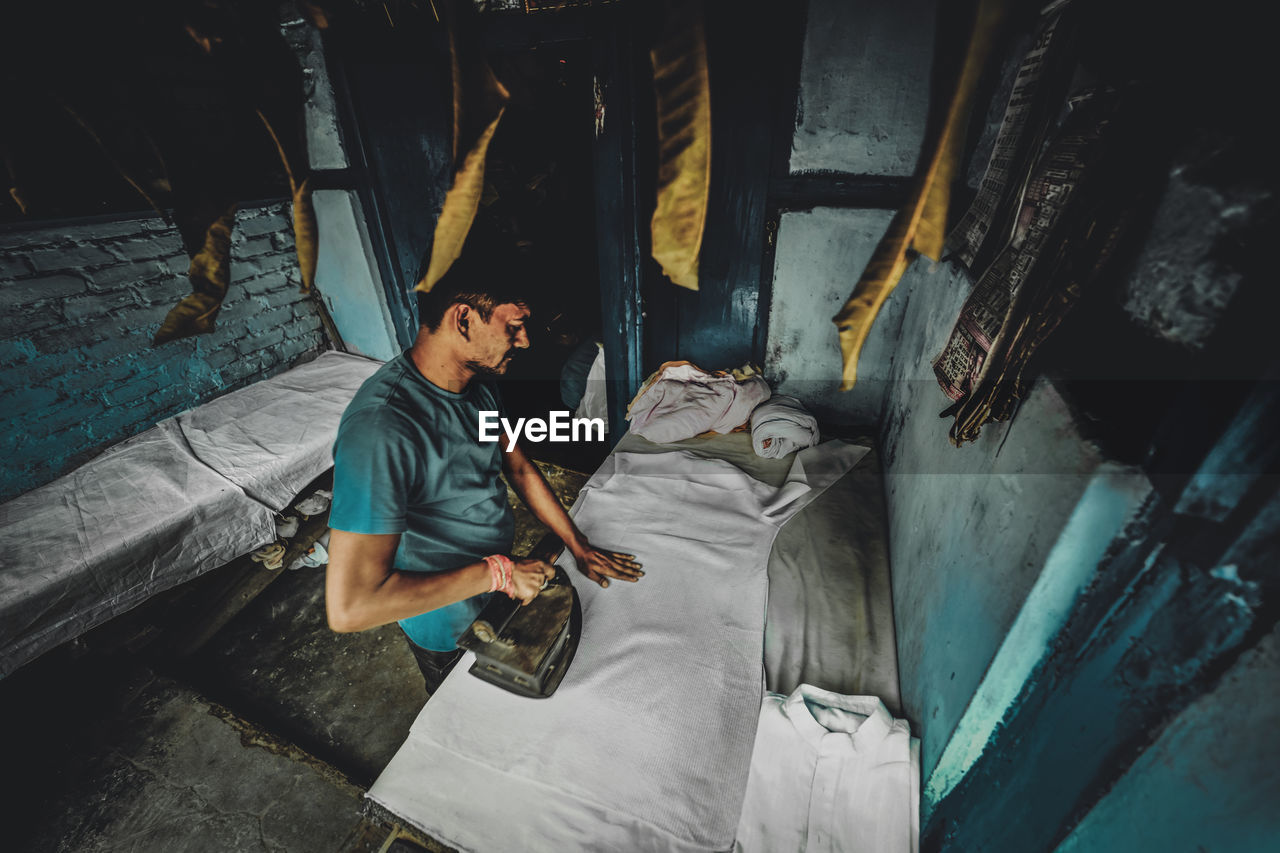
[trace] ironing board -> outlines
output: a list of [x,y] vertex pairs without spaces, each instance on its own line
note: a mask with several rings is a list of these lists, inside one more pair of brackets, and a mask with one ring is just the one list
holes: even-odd
[[653,454],[617,448],[588,483],[573,510],[582,528],[599,545],[635,551],[646,566],[646,578],[637,584],[615,584],[606,590],[582,582],[583,634],[577,657],[557,695],[545,700],[522,699],[468,675],[466,656],[415,721],[407,741],[368,793],[371,801],[429,834],[464,850],[528,849],[725,850],[733,843],[762,695],[768,551],[781,525],[850,469],[867,450],[833,442],[788,458],[781,482],[762,482],[725,461],[677,447]]

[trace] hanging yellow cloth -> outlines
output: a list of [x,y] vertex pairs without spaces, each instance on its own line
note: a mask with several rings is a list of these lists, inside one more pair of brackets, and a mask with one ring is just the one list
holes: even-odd
[[658,144],[658,193],[651,224],[652,254],[672,282],[693,290],[698,290],[698,263],[707,213],[711,162],[711,122],[710,91],[702,3],[697,0],[673,3],[663,35],[651,52],[657,108]]
[[894,218],[855,287],[851,297],[834,319],[838,329],[843,358],[841,391],[852,389],[857,379],[857,364],[861,349],[880,309],[901,278],[909,262],[907,253],[910,248],[936,261],[941,256],[946,230],[951,187],[963,152],[964,134],[973,95],[1008,5],[1008,0],[978,0],[974,23],[960,72],[948,97],[942,122],[938,126],[935,139],[920,161],[910,198]]
[[230,243],[237,205],[232,202],[207,227],[202,245],[191,258],[188,274],[193,290],[169,311],[152,341],[158,345],[173,340],[211,332],[215,327],[216,317],[221,307],[230,283]]
[[451,2],[439,4],[449,33],[453,101],[453,158],[455,166],[454,182],[447,194],[435,229],[428,271],[416,285],[416,290],[430,291],[461,254],[467,236],[474,221],[484,189],[485,162],[488,149],[509,98],[509,93],[496,77],[485,59],[479,39],[460,32],[460,19],[463,13]]
[[[318,225],[311,195],[309,165],[302,133],[302,94],[277,78],[283,66],[270,62],[262,53],[244,49],[245,39],[233,28],[227,32],[238,33],[235,39],[219,33],[224,21],[207,30],[188,21],[185,31],[205,54],[220,57],[223,62],[247,63],[255,71],[236,80],[255,79],[257,88],[241,89],[240,96],[252,105],[278,155],[290,186],[295,244],[303,293],[313,292],[318,258]],[[222,200],[217,182],[209,182],[180,197],[174,213],[191,259],[188,274],[193,289],[167,315],[153,339],[156,344],[213,331],[230,283],[231,236],[235,223],[236,204]],[[335,328],[325,319],[327,334],[341,347]],[[327,316],[322,303],[316,302],[323,319]],[[142,192],[138,181],[129,181]]]
[[312,200],[309,178],[298,179],[295,167],[275,130],[263,110],[259,109],[257,113],[277,150],[286,173],[291,190],[295,244],[301,279],[301,292],[310,292],[314,284],[318,258],[318,224]]

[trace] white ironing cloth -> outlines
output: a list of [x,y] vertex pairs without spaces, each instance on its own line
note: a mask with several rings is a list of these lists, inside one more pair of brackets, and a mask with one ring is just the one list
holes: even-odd
[[469,653],[419,715],[405,743],[367,795],[379,805],[445,843],[473,851],[540,850],[721,851],[731,848],[743,798],[763,693],[762,652],[767,589],[766,566],[773,540],[782,524],[858,462],[867,448],[831,442],[798,454],[781,488],[758,482],[733,465],[682,451],[655,454],[613,453],[588,482],[573,511],[578,524],[597,546],[636,554],[647,574],[639,583],[614,582],[603,591],[571,570],[584,607],[582,638],[575,659],[557,693],[548,699],[523,699],[469,675]]
[[332,447],[342,414],[359,387],[382,365],[380,361],[329,350],[312,361],[213,400],[171,418],[183,436],[192,455],[243,489],[247,495],[280,512],[303,488],[333,464]]

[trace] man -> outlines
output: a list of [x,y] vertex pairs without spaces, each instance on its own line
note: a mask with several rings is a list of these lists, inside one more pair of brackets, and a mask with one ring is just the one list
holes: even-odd
[[611,579],[635,582],[644,574],[632,556],[595,548],[572,522],[538,470],[517,444],[478,441],[479,412],[504,410],[490,377],[504,374],[516,352],[529,346],[527,305],[509,288],[517,270],[508,259],[489,257],[459,261],[429,294],[419,294],[420,329],[412,348],[389,361],[364,383],[344,413],[334,447],[335,469],[326,593],[328,621],[334,631],[351,632],[399,621],[432,694],[463,653],[454,644],[493,591],[529,603],[556,570],[538,559],[510,560],[514,523],[500,469],[533,513],[567,545],[582,573],[605,588]]

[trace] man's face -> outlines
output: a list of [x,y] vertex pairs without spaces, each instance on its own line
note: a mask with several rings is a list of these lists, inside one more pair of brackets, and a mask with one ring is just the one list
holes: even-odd
[[482,320],[478,312],[472,312],[471,335],[468,365],[478,373],[500,375],[506,372],[516,351],[531,346],[525,323],[531,312],[524,306],[507,303],[497,306],[487,322]]

